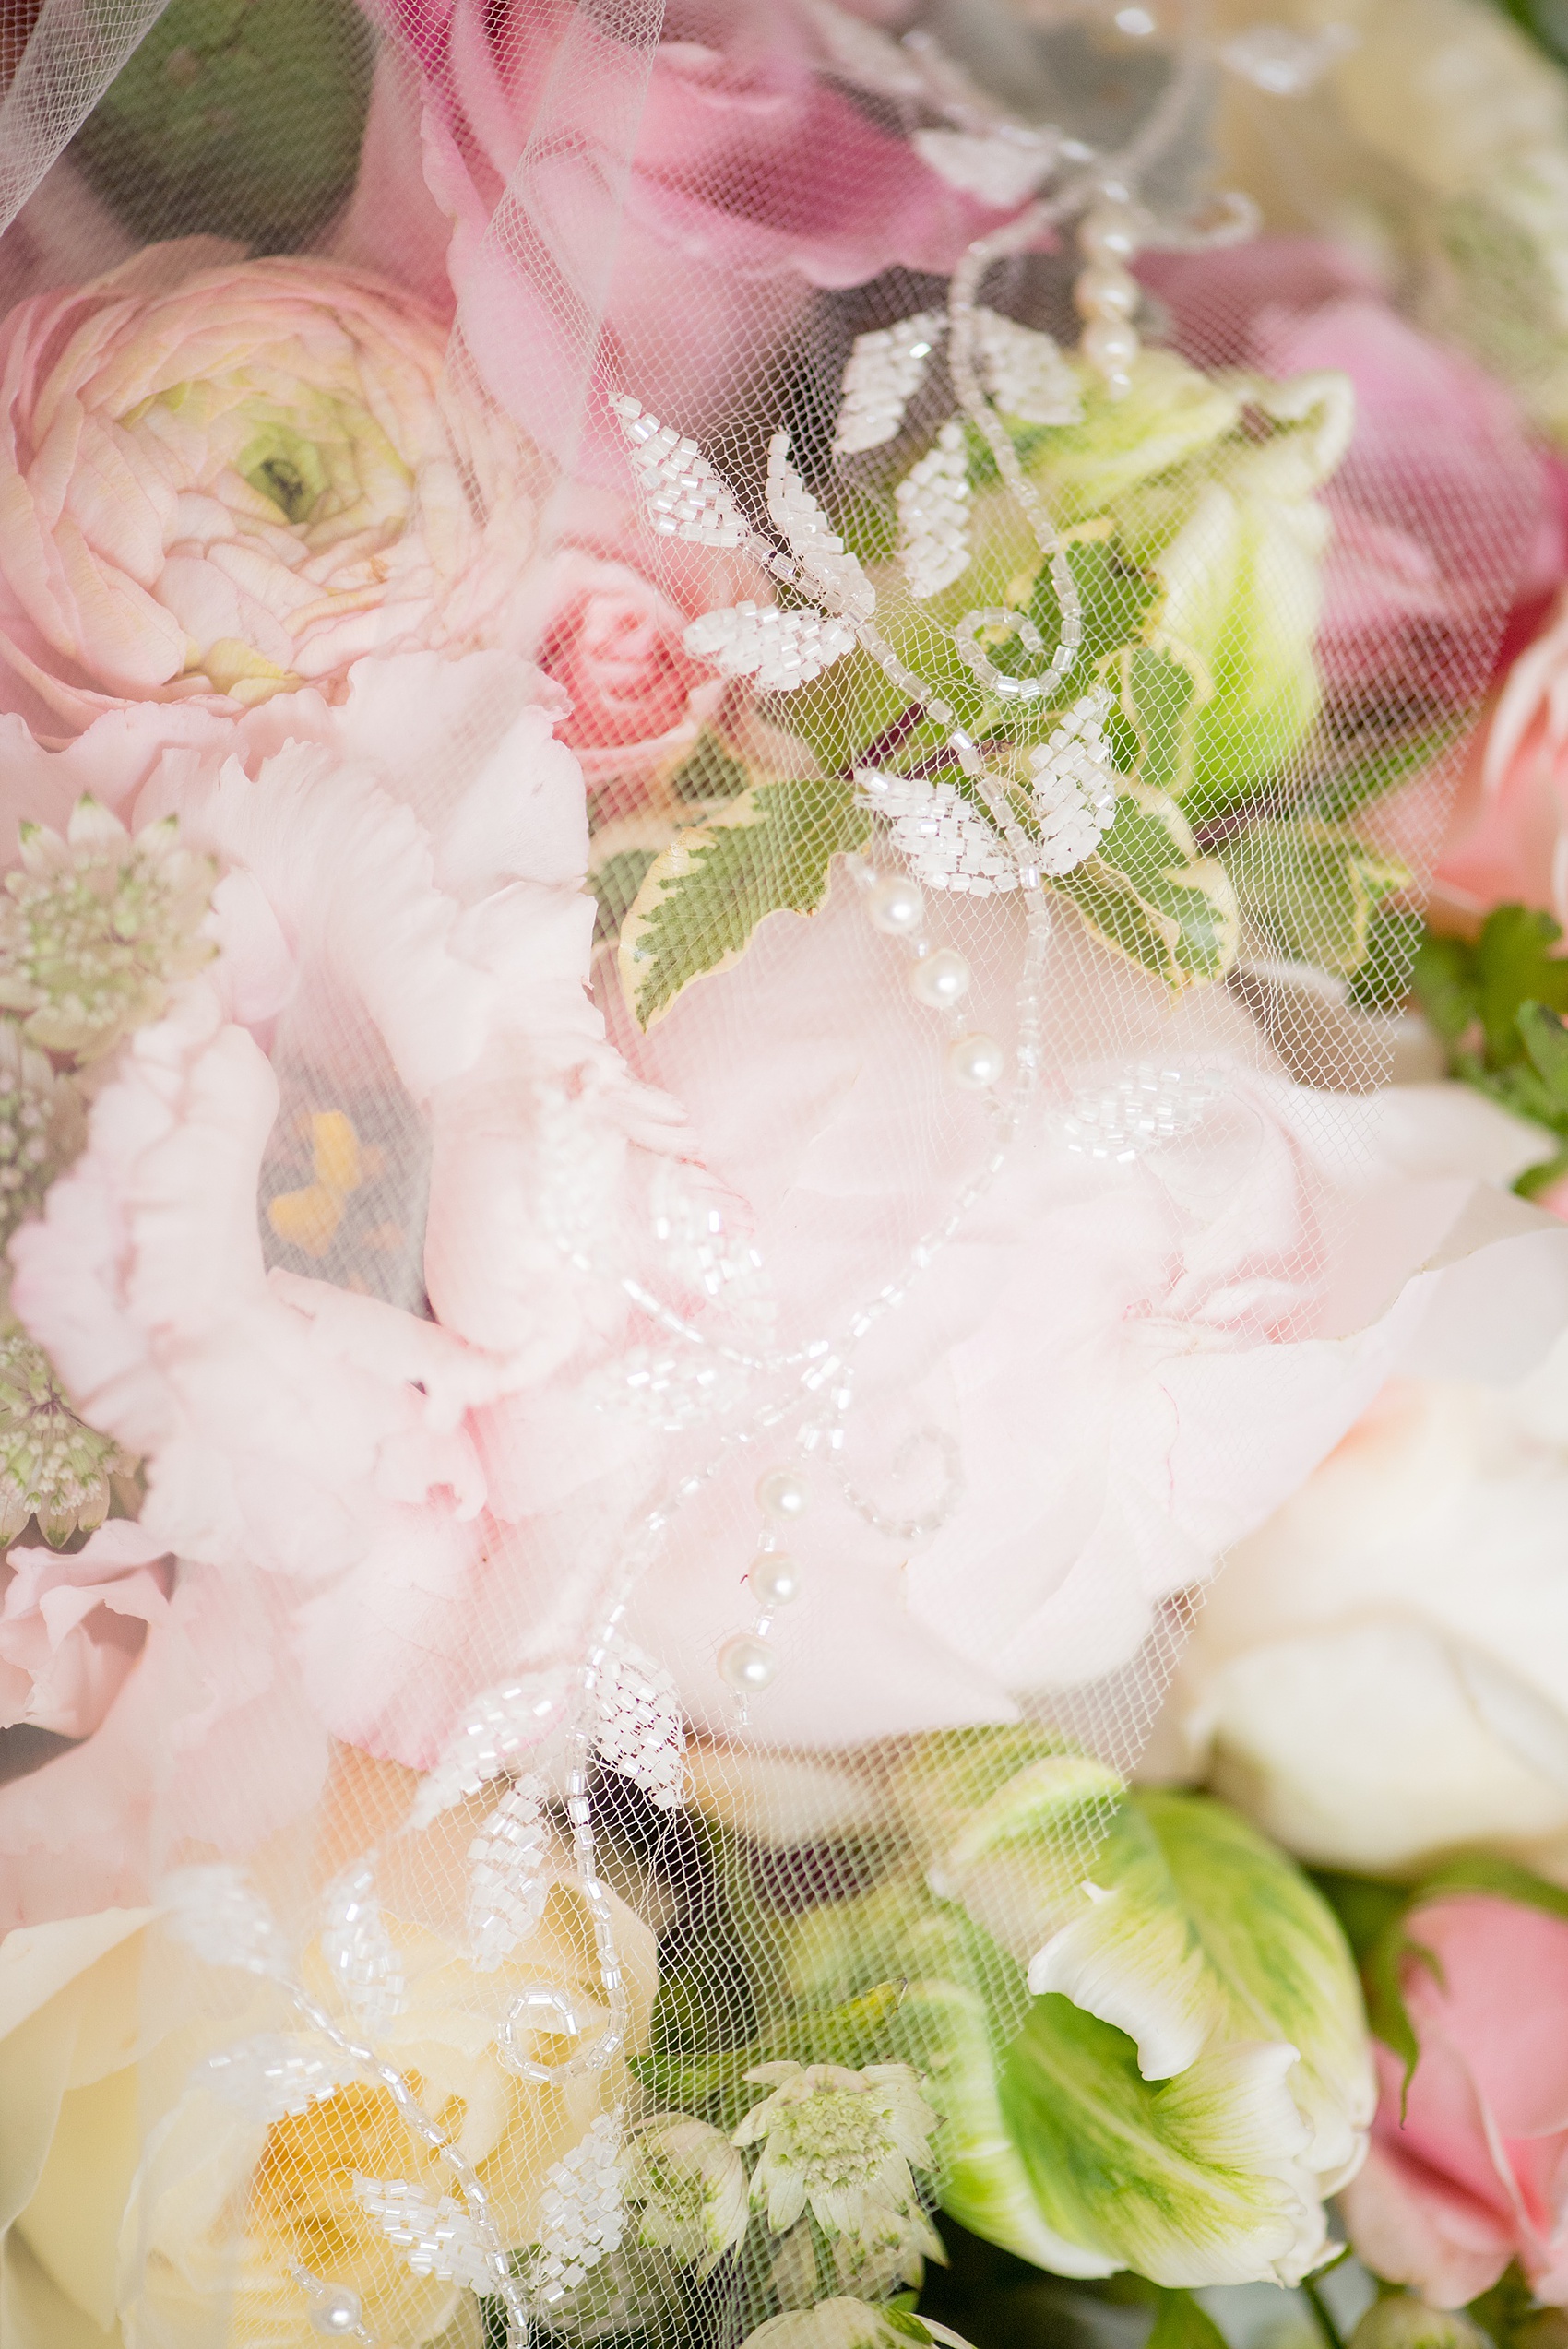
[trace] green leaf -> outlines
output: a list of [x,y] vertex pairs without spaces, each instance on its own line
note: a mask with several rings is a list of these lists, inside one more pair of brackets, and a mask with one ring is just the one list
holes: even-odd
[[1463,1854],[1444,1862],[1422,1876],[1414,1897],[1417,1904],[1450,1893],[1470,1892],[1503,1900],[1568,1922],[1568,1891],[1515,1862],[1487,1853]]
[[1568,1115],[1568,1030],[1562,1020],[1538,1001],[1527,1000],[1521,1004],[1515,1016],[1519,1034],[1532,1066],[1564,1115]]
[[[1078,660],[1063,683],[1057,699],[1075,700],[1104,659],[1124,647],[1139,643],[1160,593],[1158,582],[1131,562],[1108,525],[1104,529],[1069,540],[1064,552],[1077,589],[1083,635]],[[1043,564],[1038,573],[1028,602],[1028,612],[1049,650],[1061,639],[1061,611],[1049,564]],[[1038,670],[1039,658],[1018,665]]]
[[861,848],[868,835],[869,818],[855,806],[853,786],[846,781],[802,780],[754,786],[705,823],[683,830],[649,868],[622,930],[618,956],[622,985],[631,1010],[645,1029],[666,1014],[687,984],[729,966],[743,952],[758,924],[774,911],[814,912],[826,896],[833,856]]
[[[1396,741],[1382,741],[1364,750],[1352,742],[1338,746],[1336,761],[1322,779],[1312,784],[1304,793],[1299,810],[1328,822],[1339,822],[1389,791],[1411,776],[1435,764],[1456,741],[1468,720],[1455,718],[1419,735]],[[1325,759],[1334,760],[1336,754],[1331,746],[1323,753]]]
[[1195,717],[1210,691],[1196,658],[1153,643],[1125,647],[1117,664],[1120,706],[1131,727],[1137,744],[1135,774],[1137,780],[1179,800],[1192,780]]
[[1444,1043],[1454,1047],[1478,1016],[1479,1001],[1473,949],[1463,941],[1425,931],[1418,947],[1411,972],[1411,985],[1427,1021]]
[[588,873],[589,886],[597,901],[594,944],[614,943],[658,852],[650,848],[634,848],[613,852]]
[[1540,1002],[1558,1012],[1568,1009],[1568,960],[1550,953],[1563,935],[1559,924],[1546,912],[1515,905],[1499,908],[1489,916],[1474,951],[1474,967],[1478,994],[1478,1013],[1483,1028],[1487,1066],[1503,1069],[1526,1058],[1526,1048],[1516,1022],[1519,1008],[1526,1000]]
[[1241,916],[1279,955],[1346,979],[1359,971],[1369,958],[1372,922],[1383,900],[1408,887],[1412,877],[1403,865],[1379,854],[1342,828],[1310,819],[1289,818],[1255,824],[1228,843],[1221,856],[1234,884]]
[[1160,979],[1174,992],[1221,979],[1236,959],[1240,925],[1234,888],[1222,862],[1198,856],[1191,828],[1174,801],[1162,791],[1132,780],[1118,794],[1116,819],[1093,857],[1053,885],[1075,905],[1087,926],[1111,949]]
[[1351,979],[1348,999],[1359,1009],[1377,1013],[1392,1012],[1403,1004],[1412,991],[1414,966],[1426,933],[1422,918],[1410,907],[1386,904],[1379,906],[1370,923],[1365,958]]
[[703,730],[687,757],[670,777],[671,788],[676,799],[687,805],[735,798],[746,789],[749,778],[746,765],[710,728]]
[[201,232],[230,237],[263,252],[296,250],[326,221],[354,184],[375,44],[367,18],[349,0],[171,0],[77,135],[72,152],[97,191],[142,242]]
[[1229,2349],[1225,2335],[1188,2290],[1161,2289],[1157,2299],[1155,2322],[1144,2349]]

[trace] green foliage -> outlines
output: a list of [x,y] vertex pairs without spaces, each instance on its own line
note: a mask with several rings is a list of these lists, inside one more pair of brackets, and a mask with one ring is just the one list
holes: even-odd
[[597,901],[594,944],[612,944],[618,940],[624,922],[658,853],[652,848],[631,848],[613,852],[590,871],[588,883]]
[[1515,1115],[1540,1125],[1562,1145],[1520,1177],[1515,1187],[1525,1197],[1539,1192],[1568,1169],[1568,1037],[1560,1015],[1568,1009],[1568,958],[1554,952],[1563,933],[1555,920],[1544,912],[1513,904],[1494,910],[1476,941],[1424,935],[1415,958],[1411,980],[1426,1019],[1448,1048],[1450,1071]]
[[141,241],[200,232],[232,238],[260,252],[294,250],[304,243],[348,195],[355,178],[374,53],[370,24],[353,0],[171,0],[77,135],[72,149],[98,192]]
[[687,757],[671,777],[671,789],[682,804],[692,805],[738,797],[747,788],[749,777],[747,766],[711,729],[704,729]]
[[814,912],[826,894],[833,857],[863,845],[870,821],[855,805],[853,786],[844,781],[802,780],[755,785],[702,824],[684,830],[649,866],[620,933],[619,966],[627,1002],[644,1029],[665,1014],[692,980],[728,967],[744,951],[757,924],[776,911]]
[[1281,955],[1348,979],[1362,970],[1372,952],[1372,924],[1384,900],[1410,886],[1411,876],[1404,866],[1367,847],[1347,829],[1314,819],[1284,818],[1258,823],[1235,836],[1221,855],[1234,885],[1241,917]]
[[1230,878],[1218,859],[1199,857],[1192,832],[1176,802],[1166,792],[1132,779],[1118,795],[1116,818],[1093,856],[1053,885],[1075,905],[1087,926],[1111,949],[1159,979],[1174,992],[1222,978],[1235,959],[1239,940],[1237,907]]

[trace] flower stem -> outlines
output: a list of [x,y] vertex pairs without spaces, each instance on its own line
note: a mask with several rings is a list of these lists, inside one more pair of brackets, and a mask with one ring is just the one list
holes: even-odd
[[1346,2349],[1345,2340],[1318,2284],[1311,2279],[1304,2279],[1301,2287],[1324,2338],[1326,2349]]

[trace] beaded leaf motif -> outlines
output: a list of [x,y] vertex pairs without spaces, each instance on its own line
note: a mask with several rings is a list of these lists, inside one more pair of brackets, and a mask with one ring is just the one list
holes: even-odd
[[529,2267],[529,2282],[536,2300],[546,2307],[559,2302],[581,2282],[588,2272],[620,2246],[625,2224],[622,2153],[622,2127],[619,2113],[607,2113],[596,2119],[583,2140],[548,2171],[540,2202],[541,2225],[539,2248]]
[[494,1971],[536,1928],[543,1913],[548,1888],[542,1877],[550,1833],[544,1809],[546,1789],[543,1780],[529,1774],[514,1782],[468,1847],[469,1875],[468,1921],[473,1966],[479,1972]]
[[303,2115],[312,2104],[332,2097],[350,2075],[308,2046],[293,2044],[280,2034],[261,2034],[212,2055],[198,2071],[196,2079],[252,2119],[269,2127],[286,2118]]
[[445,1811],[498,1778],[512,1775],[514,1757],[543,1743],[565,1720],[568,1693],[567,1675],[559,1670],[524,1673],[469,1700],[435,1767],[422,1781],[408,1824],[416,1831],[429,1826]]
[[458,2200],[447,2195],[434,2202],[405,2179],[374,2179],[356,2172],[353,2178],[354,2192],[367,2216],[380,2224],[388,2241],[401,2252],[413,2275],[483,2292],[493,2291],[496,2281],[473,2224]]
[[702,454],[696,443],[645,411],[634,397],[621,397],[613,403],[628,446],[632,469],[656,534],[715,548],[739,548],[751,533],[728,484]]
[[658,1809],[675,1809],[683,1802],[685,1790],[685,1729],[678,1694],[669,1671],[629,1643],[612,1648],[598,1676],[595,1749],[603,1764],[638,1785]]
[[979,374],[997,409],[1023,422],[1039,425],[1067,425],[1082,421],[1083,405],[1080,382],[1052,338],[982,306],[975,314],[973,327]]
[[158,1900],[172,1931],[207,1964],[240,1969],[263,1977],[287,1978],[291,1963],[289,1949],[269,1907],[238,1866],[229,1863],[213,1863],[180,1869],[162,1879]]
[[361,1859],[331,1882],[324,1896],[320,1948],[334,1978],[362,2027],[373,2035],[384,2029],[403,2008],[405,1983],[376,1894],[374,1867]]
[[955,421],[941,430],[935,445],[898,485],[895,494],[900,534],[900,560],[912,596],[926,599],[957,579],[969,564],[968,514],[969,489],[964,433]]
[[833,444],[835,455],[859,454],[882,445],[897,434],[909,402],[923,383],[935,348],[946,331],[946,319],[940,312],[922,312],[892,326],[858,336],[845,370],[841,404]]
[[810,682],[855,647],[854,635],[843,621],[805,609],[787,609],[744,601],[703,614],[687,627],[683,639],[686,651],[710,663],[726,676],[754,676],[760,691],[787,692]]
[[1031,753],[1031,800],[1041,836],[1040,870],[1052,877],[1061,877],[1076,869],[1097,848],[1116,816],[1117,777],[1108,760],[1103,731],[1110,699],[1102,691],[1080,697],[1047,741]]
[[825,511],[807,489],[790,458],[790,433],[780,431],[770,441],[766,481],[767,506],[770,518],[790,547],[802,575],[831,612],[868,621],[875,608],[874,589],[856,557],[847,550],[844,540],[832,528]]
[[979,897],[1016,890],[1021,885],[1012,857],[986,818],[948,781],[860,769],[855,777],[864,801],[886,821],[894,845],[905,858],[914,877],[927,887]]

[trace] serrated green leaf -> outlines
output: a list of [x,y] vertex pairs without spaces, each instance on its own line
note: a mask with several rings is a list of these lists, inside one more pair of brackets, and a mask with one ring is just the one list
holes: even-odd
[[[1068,540],[1065,552],[1078,594],[1083,635],[1078,658],[1057,699],[1075,699],[1109,656],[1141,640],[1160,593],[1158,583],[1132,563],[1108,526],[1104,530]],[[1038,571],[1028,611],[1049,651],[1061,638],[1062,614],[1049,563]],[[1039,668],[1039,657],[1020,667]]]
[[1137,746],[1135,779],[1179,801],[1192,780],[1195,720],[1210,691],[1208,682],[1196,658],[1169,644],[1148,643],[1123,647],[1115,664],[1120,708],[1130,725]]
[[737,797],[747,788],[749,777],[747,766],[711,729],[704,729],[687,756],[669,777],[674,797],[687,806]]
[[1405,866],[1375,851],[1345,829],[1311,819],[1288,818],[1256,824],[1231,839],[1220,853],[1235,886],[1241,916],[1282,955],[1346,979],[1357,973],[1369,958],[1372,921],[1384,900],[1410,886],[1411,876]]
[[1231,967],[1239,947],[1240,924],[1234,887],[1218,859],[1198,857],[1190,826],[1169,794],[1129,780],[1118,794],[1116,819],[1092,857],[1053,885],[1075,903],[1087,926],[1111,949],[1161,979],[1173,992],[1218,980]]
[[632,848],[612,853],[590,872],[588,882],[597,902],[594,933],[594,944],[613,943],[619,937],[622,926],[658,853],[652,848]]
[[1461,940],[1427,931],[1421,937],[1411,969],[1411,985],[1426,1019],[1445,1045],[1455,1046],[1478,1016],[1479,1001],[1472,948]]
[[1525,1059],[1526,1050],[1516,1019],[1524,1002],[1535,1001],[1555,1011],[1568,1010],[1568,960],[1550,953],[1563,936],[1560,925],[1546,912],[1515,905],[1498,908],[1488,917],[1473,952],[1478,1012],[1484,1034],[1487,1065],[1493,1069],[1505,1068]]
[[870,819],[856,806],[853,787],[848,781],[814,779],[755,785],[702,825],[684,829],[648,870],[622,930],[617,959],[627,1004],[645,1029],[664,1015],[691,981],[728,967],[743,952],[758,924],[775,911],[814,912],[826,892],[833,856],[859,848],[867,838]]

